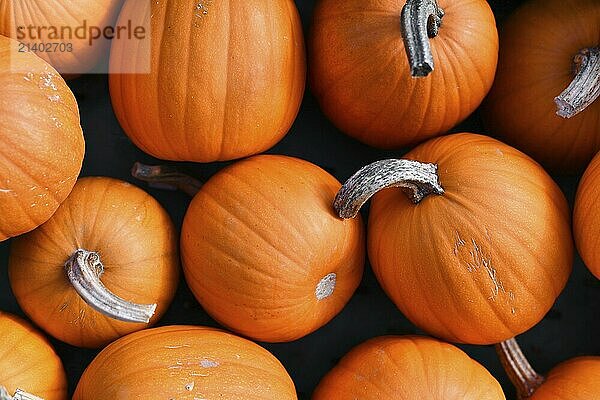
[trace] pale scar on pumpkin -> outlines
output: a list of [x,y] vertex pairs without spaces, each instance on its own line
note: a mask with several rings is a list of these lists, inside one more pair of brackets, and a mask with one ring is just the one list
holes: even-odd
[[[503,282],[498,276],[497,271],[493,264],[491,256],[487,255],[478,243],[473,238],[468,244],[456,230],[454,244],[452,250],[453,254],[464,264],[468,272],[473,273],[485,272],[491,283],[491,293],[487,300],[495,301],[501,296],[505,298],[506,305],[510,307],[511,314],[516,314],[516,310],[514,306],[514,300],[515,298],[513,290],[506,290]],[[486,236],[489,241],[489,234],[486,228]]]
[[334,273],[330,273],[321,279],[317,285],[315,291],[315,295],[318,301],[324,300],[325,299],[332,295],[335,289],[337,275]]
[[195,16],[199,18],[202,18],[208,15],[209,11],[209,7],[213,2],[213,0],[203,0],[196,3],[195,8]]

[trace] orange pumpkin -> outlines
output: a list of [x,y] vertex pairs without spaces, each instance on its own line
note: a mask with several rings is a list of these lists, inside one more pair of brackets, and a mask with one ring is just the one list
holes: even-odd
[[167,326],[140,331],[121,338],[104,349],[86,369],[79,382],[73,400],[89,400],[101,398],[114,399],[217,399],[230,400],[245,399],[268,400],[297,400],[293,382],[280,362],[266,350],[254,343],[225,332],[207,327],[187,326]]
[[[430,140],[405,155],[408,160],[391,160],[373,164],[350,179],[337,197],[336,206],[341,216],[350,217],[368,197],[363,194],[371,189],[369,195],[381,189],[372,200],[368,224],[368,254],[375,274],[387,294],[410,320],[431,334],[451,341],[475,344],[491,344],[505,340],[529,329],[543,318],[565,285],[572,267],[573,247],[570,230],[570,213],[565,198],[556,184],[536,162],[517,150],[494,139],[479,135],[463,133]],[[410,198],[396,188],[389,186],[401,186],[411,194]]]
[[181,253],[187,283],[202,306],[216,320],[232,330],[260,341],[279,342],[295,340],[321,327],[337,314],[347,302],[360,282],[364,263],[364,232],[361,220],[342,221],[333,213],[332,202],[340,184],[335,178],[314,164],[291,157],[272,155],[260,155],[241,161],[220,171],[207,182],[193,199],[184,218],[181,237]]
[[600,198],[597,193],[600,188],[600,152],[594,158],[586,170],[579,184],[576,196],[574,208],[573,227],[575,241],[578,250],[584,262],[593,274],[600,279],[600,256],[598,249],[600,246],[600,233],[598,228],[600,225]]
[[[48,0],[40,2],[35,0],[0,0],[0,34],[16,39],[31,46],[36,45],[34,52],[52,65],[62,74],[78,74],[88,72],[94,68],[103,57],[108,55],[109,41],[101,36],[95,29],[103,31],[107,27],[113,27],[123,0],[102,0],[98,1],[78,0]],[[96,35],[101,37],[93,39]]]
[[560,364],[551,370],[546,377],[545,383],[541,385],[529,399],[532,400],[569,400],[592,399],[600,398],[600,357],[587,356],[574,358]]
[[[506,20],[501,31],[501,45],[496,79],[485,105],[485,118],[488,128],[496,135],[525,152],[546,166],[560,172],[573,172],[583,168],[600,148],[600,100],[592,103],[584,109],[570,110],[565,102],[583,95],[592,102],[594,93],[600,96],[600,37],[598,31],[600,24],[600,3],[596,0],[530,0]],[[578,84],[570,89],[570,94],[561,94],[571,83],[576,75],[577,66],[582,61],[580,53],[585,49],[595,52],[595,61],[587,63],[591,70],[583,77],[578,78]],[[560,114],[571,115],[576,111],[582,111],[568,119],[557,115],[557,95]]]
[[343,357],[336,367],[327,374],[316,388],[311,400],[361,399],[367,400],[425,399],[464,400],[504,400],[505,396],[500,385],[492,375],[481,365],[459,349],[449,344],[425,337],[411,336],[385,336],[372,339],[356,347]]
[[30,231],[49,219],[72,189],[81,168],[84,154],[84,140],[80,123],[78,107],[74,96],[64,81],[52,67],[34,54],[18,52],[18,42],[0,35],[0,85],[3,91],[0,101],[1,116],[0,121],[0,208],[0,241]]
[[[494,17],[487,2],[483,0],[440,0],[438,8],[434,0],[401,1],[393,0],[320,0],[315,8],[309,51],[311,74],[311,87],[324,112],[340,130],[365,143],[376,147],[391,148],[405,146],[445,132],[464,119],[477,108],[492,85],[498,54],[498,40]],[[426,75],[433,67],[434,71],[426,77],[415,78],[410,75]],[[441,25],[428,22],[438,20],[441,13]],[[410,39],[415,28],[420,35]],[[411,49],[417,49],[417,54],[412,56]],[[401,23],[401,13],[406,20]],[[418,55],[426,60],[419,60]]]
[[4,395],[12,395],[19,389],[33,395],[49,400],[67,400],[67,384],[65,372],[60,359],[46,339],[28,323],[17,317],[0,311],[0,355],[0,398],[4,399],[2,389],[6,390]]
[[80,178],[70,195],[50,220],[34,231],[15,240],[12,244],[9,260],[9,277],[14,294],[22,308],[36,324],[53,336],[75,346],[98,347],[128,333],[148,327],[146,322],[155,323],[165,311],[174,295],[178,281],[178,258],[176,232],[168,215],[155,199],[142,190],[125,182],[106,177]]
[[577,357],[566,361],[553,368],[545,377],[541,376],[532,368],[527,359],[523,354],[516,340],[511,339],[496,346],[501,361],[509,377],[517,389],[517,400],[575,400],[600,398],[600,357],[588,356]]
[[110,92],[115,112],[123,128],[132,141],[145,152],[162,159],[207,162],[240,158],[265,151],[274,145],[287,133],[298,112],[304,91],[306,66],[301,22],[293,0],[215,1],[148,1],[128,0],[124,6],[118,21],[146,19],[151,27],[149,74],[122,74],[114,73],[144,63],[145,42],[137,40],[115,40],[112,45],[110,65]]

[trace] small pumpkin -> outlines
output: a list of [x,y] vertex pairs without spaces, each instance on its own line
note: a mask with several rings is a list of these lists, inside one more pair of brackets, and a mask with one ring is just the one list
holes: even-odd
[[133,333],[112,343],[99,353],[82,375],[74,394],[73,400],[90,400],[99,398],[122,399],[218,399],[228,400],[245,399],[268,400],[297,400],[294,384],[281,363],[269,352],[253,342],[213,328],[193,326],[166,326]]
[[2,114],[0,121],[0,207],[0,241],[28,232],[47,221],[72,190],[81,169],[84,153],[84,142],[77,103],[71,91],[56,70],[36,55],[18,52],[18,42],[0,35],[0,86],[4,92],[0,99]]
[[369,165],[348,180],[336,198],[336,208],[340,216],[347,218],[357,213],[361,205],[375,192],[370,209],[367,238],[369,258],[376,276],[386,293],[409,319],[427,332],[450,341],[477,344],[493,344],[509,338],[534,326],[549,310],[565,285],[572,269],[573,249],[570,227],[570,212],[562,192],[546,172],[533,160],[517,150],[494,139],[481,135],[461,133],[430,140],[406,154],[406,160],[386,160]]
[[509,377],[517,389],[517,400],[575,400],[600,398],[600,356],[582,356],[570,359],[561,363],[552,369],[545,377],[537,373],[530,364],[514,338],[497,345],[496,347],[501,361]]
[[103,57],[108,55],[109,41],[101,35],[112,32],[105,29],[113,27],[123,0],[103,0],[97,1],[77,0],[73,1],[57,0],[49,0],[41,2],[34,0],[0,0],[0,34],[16,39],[30,46],[33,52],[33,44],[37,50],[36,54],[48,62],[62,74],[72,75],[88,72],[94,68]]
[[312,89],[323,111],[340,130],[368,145],[384,148],[395,148],[419,142],[448,130],[467,117],[477,108],[492,85],[498,56],[498,38],[493,13],[485,0],[411,0],[407,1],[387,0],[319,0],[314,13],[309,50]]
[[20,318],[4,312],[0,312],[0,355],[0,399],[13,395],[19,390],[42,398],[46,400],[67,400],[67,384],[66,375],[61,361],[48,341],[35,329],[31,325]]
[[598,229],[600,225],[600,198],[597,193],[600,188],[600,153],[598,153],[591,162],[582,177],[577,190],[574,207],[573,226],[573,231],[576,245],[580,255],[586,265],[594,275],[600,279],[600,256],[598,249],[600,246],[600,233]]
[[[124,5],[118,23],[146,18],[142,23],[151,26],[150,44],[137,40],[113,40],[110,62],[110,93],[116,115],[124,130],[134,143],[144,151],[158,158],[171,160],[205,162],[236,159],[265,151],[278,142],[289,130],[298,112],[304,91],[306,70],[301,22],[293,0],[217,1],[149,1],[127,0]],[[142,57],[149,57],[147,73],[119,74],[121,70],[129,70],[147,61]]]
[[600,25],[600,3],[596,0],[531,0],[525,3],[506,20],[502,27],[500,37],[501,45],[496,79],[484,107],[486,124],[492,133],[528,154],[549,168],[558,172],[574,172],[583,169],[600,148],[600,101],[594,101],[600,94],[600,37],[597,30]]
[[425,399],[463,400],[505,400],[501,386],[493,376],[481,365],[455,346],[431,338],[415,336],[384,336],[372,339],[354,348],[322,379],[312,396],[312,400],[355,399],[368,400]]
[[75,346],[98,347],[128,333],[142,329],[157,321],[166,310],[174,295],[178,281],[178,257],[176,233],[169,216],[156,200],[142,190],[126,182],[106,177],[90,177],[80,179],[67,199],[49,221],[34,231],[15,240],[11,247],[8,270],[11,287],[20,306],[37,325],[56,338]]
[[[185,215],[181,235],[181,253],[186,281],[200,304],[215,320],[234,331],[257,340],[269,342],[291,341],[307,335],[325,324],[344,307],[361,280],[365,257],[363,224],[360,219],[343,221],[334,214],[332,202],[341,185],[334,177],[314,164],[293,157],[274,155],[259,155],[240,161],[223,169],[208,180],[195,195]],[[134,175],[147,180],[167,182],[191,189],[187,177],[159,169],[134,170]]]

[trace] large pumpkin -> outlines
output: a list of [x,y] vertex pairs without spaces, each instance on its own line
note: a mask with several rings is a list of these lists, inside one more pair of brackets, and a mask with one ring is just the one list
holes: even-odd
[[99,354],[86,369],[79,382],[73,400],[92,400],[102,398],[118,400],[135,399],[176,399],[180,400],[207,399],[235,400],[242,399],[269,400],[297,400],[294,384],[281,363],[266,350],[254,343],[225,332],[210,328],[193,326],[167,326],[133,333],[112,343]]
[[537,373],[529,363],[515,339],[510,339],[496,346],[501,361],[509,377],[515,386],[518,400],[571,400],[594,399],[600,398],[600,356],[582,356],[570,359],[561,363],[552,369],[545,377]]
[[[600,24],[600,3],[596,0],[530,0],[506,20],[501,30],[501,44],[497,75],[492,89],[484,107],[487,126],[495,134],[528,154],[546,166],[560,172],[572,172],[582,169],[600,148],[600,101],[593,102],[578,114],[563,105],[587,92],[590,100],[593,93],[600,94],[600,37],[598,31]],[[589,64],[590,70],[568,94],[560,97],[558,112],[572,118],[565,118],[558,115],[555,100],[571,83],[576,75],[577,66],[582,61],[580,53],[587,51],[595,52],[594,62]]]
[[[382,0],[320,0],[315,8],[309,51],[311,74],[311,87],[324,112],[340,130],[369,145],[385,148],[398,147],[418,142],[448,130],[464,119],[477,108],[492,85],[497,61],[498,40],[493,13],[485,0],[440,0],[438,9],[434,0],[418,1]],[[406,51],[414,49],[427,60],[423,46],[430,47],[430,63],[409,61]],[[404,43],[403,33],[411,33],[415,28],[419,33],[411,44]],[[440,18],[439,33],[426,27],[434,27],[433,21]],[[432,67],[432,72],[426,77],[414,77],[410,74],[427,74]],[[409,20],[401,24],[401,13]],[[402,11],[406,2],[408,7]]]
[[85,0],[46,0],[42,1],[32,0],[0,0],[0,34],[11,37],[29,45],[29,49],[47,61],[62,74],[78,74],[88,72],[101,61],[103,57],[108,56],[109,41],[102,36],[100,32],[111,32],[104,29],[113,27],[123,0],[97,0],[93,1]]
[[241,161],[220,171],[207,182],[193,199],[184,219],[181,237],[181,250],[185,275],[189,286],[200,303],[213,318],[232,330],[261,341],[278,342],[295,340],[321,327],[337,314],[347,302],[360,282],[364,261],[364,232],[361,220],[342,221],[333,213],[332,202],[341,184],[328,173],[311,163],[291,157],[271,155],[260,155]]
[[46,339],[35,329],[29,324],[17,317],[0,311],[0,355],[0,398],[4,398],[1,393],[3,388],[10,397],[19,389],[28,393],[42,398],[46,400],[67,400],[67,384],[65,372],[60,359]]
[[385,336],[372,339],[354,348],[322,379],[312,396],[312,400],[356,399],[367,400],[428,399],[460,400],[505,400],[501,386],[487,370],[461,350],[449,344],[425,337],[411,336]]
[[142,190],[125,182],[105,177],[81,178],[70,195],[50,220],[34,231],[17,239],[12,243],[9,261],[9,277],[14,294],[22,308],[36,324],[55,337],[75,346],[98,347],[128,333],[147,327],[146,322],[155,323],[165,311],[174,295],[178,280],[178,258],[176,233],[168,215],[155,199]]
[[[570,212],[563,194],[551,178],[536,162],[517,150],[494,139],[479,135],[464,133],[433,139],[417,147],[406,155],[407,160],[390,160],[373,164],[351,178],[336,199],[336,206],[343,216],[351,216],[366,199],[365,188],[375,191],[382,189],[372,200],[368,224],[368,252],[372,267],[383,288],[403,313],[418,326],[434,335],[451,341],[478,344],[497,343],[527,330],[539,322],[551,307],[566,283],[572,267],[573,247],[570,229]],[[384,188],[390,186],[402,186],[411,193],[410,199],[398,188]]]
[[[162,159],[207,162],[240,158],[268,150],[287,133],[298,112],[305,85],[305,57],[301,22],[293,0],[167,1],[149,1],[127,0],[118,21],[146,19],[152,31],[150,44],[137,40],[115,40],[112,47],[110,65],[110,92],[115,112],[124,130],[136,145],[149,154]],[[149,46],[149,70],[138,74],[117,74],[121,70],[129,70],[133,66],[145,64],[145,46]]]
[[575,241],[580,255],[586,265],[594,275],[600,279],[600,238],[600,153],[597,154],[589,165],[580,181],[575,200],[573,222],[573,229]]
[[74,96],[60,75],[47,63],[33,54],[18,52],[18,42],[0,35],[0,86],[3,92],[0,101],[0,169],[0,241],[30,231],[49,219],[72,189],[81,168],[84,154],[84,143],[77,104]]

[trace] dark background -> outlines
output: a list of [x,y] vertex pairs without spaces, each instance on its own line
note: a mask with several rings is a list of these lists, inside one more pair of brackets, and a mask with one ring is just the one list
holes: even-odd
[[[294,380],[300,400],[308,399],[321,377],[351,348],[369,338],[381,335],[422,333],[403,317],[383,292],[367,264],[361,285],[343,311],[328,324],[316,332],[298,341],[282,344],[262,344],[279,358]],[[120,178],[139,185],[150,192],[168,211],[179,228],[190,198],[181,193],[151,189],[130,177],[129,172],[133,163],[137,160],[151,164],[159,162],[138,150],[123,133],[113,113],[108,92],[107,76],[102,75],[87,75],[68,82],[79,102],[82,124],[86,140],[86,153],[82,176],[102,175]],[[591,275],[577,256],[575,260],[573,273],[564,291],[546,317],[533,329],[518,337],[523,349],[538,372],[545,373],[557,363],[575,356],[600,354],[600,342],[597,338],[600,326],[597,317],[600,306],[600,282]],[[323,167],[342,181],[366,163],[386,157],[401,157],[406,151],[380,151],[361,144],[339,132],[323,115],[308,88],[299,115],[288,135],[269,152],[300,157]],[[217,326],[199,306],[182,278],[177,294],[170,308],[158,325],[181,324],[193,324]],[[69,387],[71,394],[81,374],[98,351],[79,349],[52,339],[52,343],[61,357],[69,377]],[[514,390],[502,370],[492,346],[459,346],[484,365],[501,383],[509,400],[514,398]],[[25,317],[9,288],[7,270],[10,241],[0,242],[0,309]],[[199,164],[181,163],[180,167],[201,178],[208,178],[227,163]],[[496,0],[490,2],[499,24],[521,1]],[[554,176],[572,205],[579,176],[563,177]],[[476,111],[470,118],[452,130],[487,133]],[[296,0],[307,33],[315,0]]]

